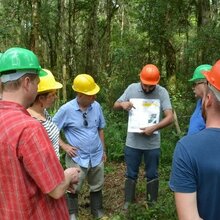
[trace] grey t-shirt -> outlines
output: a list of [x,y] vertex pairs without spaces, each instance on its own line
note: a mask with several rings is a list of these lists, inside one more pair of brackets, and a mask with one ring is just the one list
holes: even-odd
[[[119,102],[123,102],[128,101],[132,98],[149,99],[155,99],[160,100],[160,103],[161,113],[166,110],[172,109],[172,108],[169,95],[166,89],[160,85],[156,85],[156,87],[153,92],[149,94],[145,94],[142,89],[140,83],[134,83],[130,85],[129,85],[122,95],[117,101]],[[157,133],[159,134],[154,134],[150,136],[140,133],[135,133],[127,132],[126,145],[127,146],[132,148],[141,149],[153,149],[160,148],[160,132]]]

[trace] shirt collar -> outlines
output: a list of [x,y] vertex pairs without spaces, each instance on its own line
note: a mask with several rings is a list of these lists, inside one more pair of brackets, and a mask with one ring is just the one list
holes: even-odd
[[[73,99],[73,106],[74,110],[79,111],[80,111],[80,109],[79,105],[77,101],[77,98]],[[88,110],[92,109],[92,107],[94,103],[92,103],[88,108]]]
[[25,114],[30,115],[26,109],[21,104],[14,102],[2,100],[0,100],[0,109],[7,109],[11,110],[11,109],[15,110],[19,110],[24,112]]

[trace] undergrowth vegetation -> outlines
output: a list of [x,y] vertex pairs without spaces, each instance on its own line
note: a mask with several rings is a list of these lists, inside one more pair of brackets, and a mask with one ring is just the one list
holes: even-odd
[[[116,220],[142,220],[146,219],[153,220],[175,220],[177,219],[173,194],[170,190],[168,184],[171,169],[172,157],[173,151],[176,143],[179,137],[176,133],[174,124],[162,131],[161,152],[161,158],[159,170],[160,176],[160,180],[159,195],[158,202],[152,207],[148,207],[146,203],[146,182],[144,176],[144,163],[140,168],[139,178],[137,183],[136,194],[136,203],[130,206],[129,211],[125,213],[123,210],[124,194],[123,188],[124,186],[124,174],[121,174],[121,192],[117,195],[120,202],[120,208],[116,209],[116,213],[112,212],[109,219]],[[120,149],[115,149],[118,156],[117,161],[121,161],[123,164],[123,152],[124,142],[119,137],[118,144],[114,144],[114,148],[120,147]],[[118,179],[118,175],[115,169],[111,169],[112,163],[108,162],[106,165],[106,177],[111,173],[115,173],[114,177]],[[116,138],[111,135],[111,139],[105,141],[113,140],[117,139],[120,132],[117,128],[117,131],[113,132],[112,135],[117,133]],[[114,150],[109,148],[109,155],[111,161],[111,154]],[[112,203],[109,203],[104,205],[108,207]],[[121,136],[125,135],[123,130],[122,132]],[[118,169],[121,169],[120,165]],[[117,164],[114,165],[117,167]],[[119,147],[119,143],[121,144]]]
[[[103,200],[105,212],[109,219],[114,220],[176,220],[177,218],[173,194],[169,188],[168,184],[171,168],[173,152],[177,141],[186,133],[189,121],[189,118],[195,105],[195,101],[193,98],[193,93],[189,90],[179,87],[178,92],[171,96],[172,105],[177,115],[177,121],[170,126],[161,130],[161,154],[159,170],[160,180],[159,195],[158,202],[152,207],[147,207],[146,200],[146,182],[144,176],[144,163],[140,168],[139,178],[137,182],[136,195],[136,202],[130,206],[129,211],[125,212],[123,209],[124,197],[125,166],[124,161],[124,148],[126,136],[128,115],[126,111],[114,111],[110,105],[105,101],[108,94],[102,94],[101,100],[98,100],[102,106],[106,121],[105,136],[105,140],[107,152],[107,161],[105,165],[105,183],[103,193]],[[87,185],[85,184],[81,193],[79,201],[80,211],[79,220],[88,220],[92,219],[89,206],[89,190]],[[61,162],[65,168],[63,151]],[[181,131],[177,132],[177,124],[179,127]],[[56,112],[57,108],[53,111]]]
[[[161,131],[161,155],[159,171],[160,177],[159,197],[157,202],[154,206],[149,208],[146,203],[146,182],[144,176],[144,163],[140,168],[139,178],[137,183],[136,194],[136,202],[130,206],[128,213],[123,210],[124,196],[124,182],[125,178],[124,175],[125,171],[124,156],[124,149],[127,127],[127,113],[123,111],[114,111],[103,104],[103,109],[105,116],[107,125],[105,129],[105,139],[108,159],[105,165],[105,183],[103,193],[103,200],[105,212],[109,220],[176,220],[177,218],[173,194],[169,188],[168,184],[171,168],[173,152],[177,141],[184,135],[188,125],[189,116],[185,115],[185,117],[180,117],[179,125],[181,126],[181,133],[177,134],[176,128],[174,124],[166,128]],[[79,220],[88,220],[92,219],[89,206],[89,190],[86,182],[81,193],[79,201],[80,211]],[[64,152],[61,161],[64,166]]]

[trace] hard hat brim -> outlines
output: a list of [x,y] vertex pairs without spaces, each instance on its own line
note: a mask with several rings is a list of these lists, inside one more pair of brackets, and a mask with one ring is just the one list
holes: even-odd
[[203,71],[202,73],[205,77],[207,80],[208,81],[210,81],[209,73],[212,71]]
[[205,81],[207,79],[203,78],[192,78],[187,81],[191,82],[202,81],[202,80]]
[[39,75],[39,72],[35,70],[18,70],[14,72],[9,74],[4,74],[0,76],[1,82],[4,83],[11,81],[13,81],[17,80],[27,74]]
[[38,93],[47,92],[54,90],[61,89],[63,86],[61,83],[57,82],[51,87],[46,88],[48,89],[40,89],[39,88]]
[[211,73],[211,71],[204,71],[202,72],[203,74],[206,78],[209,83],[210,84],[217,89],[218,89],[216,85],[215,79],[211,76],[213,75],[209,73]]
[[141,82],[146,85],[157,85],[159,83],[160,79],[160,78],[159,76],[159,80],[155,81],[149,81],[145,80],[140,77]]
[[39,77],[47,76],[49,74],[47,72],[42,69],[40,70],[38,76],[39,74]]
[[96,84],[95,83],[95,88],[87,92],[85,91],[81,92],[83,91],[79,91],[73,86],[72,85],[72,89],[77,92],[88,95],[95,95],[100,91],[100,87]]

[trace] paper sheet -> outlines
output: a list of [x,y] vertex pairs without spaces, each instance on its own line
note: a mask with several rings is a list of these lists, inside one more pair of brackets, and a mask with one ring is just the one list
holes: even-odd
[[[132,102],[134,106],[129,112],[128,127],[128,132],[135,132],[140,133],[143,132],[139,129],[142,128],[143,128],[151,126],[154,124],[156,124],[159,122],[160,114],[160,100],[158,99],[130,99],[130,102]],[[159,133],[157,132],[159,131],[155,132],[153,133]]]

